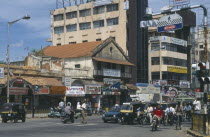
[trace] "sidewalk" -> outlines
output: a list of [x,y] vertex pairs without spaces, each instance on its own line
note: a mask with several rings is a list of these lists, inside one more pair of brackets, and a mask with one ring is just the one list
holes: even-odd
[[190,129],[188,131],[187,129],[187,134],[197,137],[210,137],[210,136],[207,136],[194,131]]

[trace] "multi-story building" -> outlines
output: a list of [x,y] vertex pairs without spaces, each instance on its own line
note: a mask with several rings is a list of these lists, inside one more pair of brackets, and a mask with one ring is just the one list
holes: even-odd
[[52,20],[51,24],[52,36],[52,43],[54,46],[87,42],[104,40],[111,37],[116,40],[116,41],[127,54],[126,42],[127,38],[126,37],[126,25],[127,21],[126,16],[126,10],[124,10],[124,0],[108,0],[107,2],[103,3],[103,5],[92,2],[73,6],[57,9],[51,11]]

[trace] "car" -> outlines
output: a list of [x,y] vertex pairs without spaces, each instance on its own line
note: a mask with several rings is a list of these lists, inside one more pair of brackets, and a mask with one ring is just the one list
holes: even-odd
[[103,114],[102,119],[104,122],[105,123],[107,123],[109,121],[116,122],[117,123],[120,116],[120,106],[115,106],[113,107],[107,112]]

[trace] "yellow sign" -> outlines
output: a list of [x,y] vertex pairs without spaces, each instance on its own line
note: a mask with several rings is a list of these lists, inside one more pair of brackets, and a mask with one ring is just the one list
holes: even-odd
[[168,72],[183,73],[187,74],[185,73],[187,73],[187,68],[185,67],[178,67],[172,66],[168,66],[167,71],[168,69]]

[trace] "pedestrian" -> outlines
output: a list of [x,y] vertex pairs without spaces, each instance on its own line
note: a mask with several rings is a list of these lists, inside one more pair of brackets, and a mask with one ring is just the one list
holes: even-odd
[[82,112],[81,110],[82,116],[82,122],[80,123],[86,124],[87,123],[86,120],[85,112],[87,107],[86,108],[86,103],[84,101],[81,106],[81,108]]
[[149,104],[147,110],[147,116],[148,116],[150,120],[150,125],[152,122],[152,113],[154,110],[151,104]]
[[59,108],[61,109],[64,108],[64,102],[61,100],[59,104]]
[[201,107],[201,103],[199,99],[195,99],[194,103],[193,101],[194,109],[195,114],[196,113],[200,113]]

